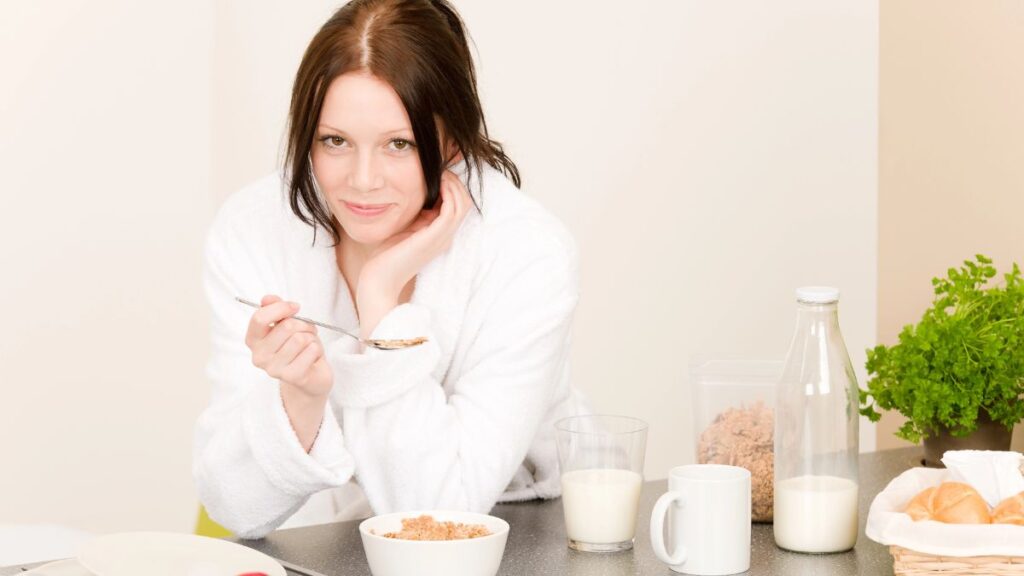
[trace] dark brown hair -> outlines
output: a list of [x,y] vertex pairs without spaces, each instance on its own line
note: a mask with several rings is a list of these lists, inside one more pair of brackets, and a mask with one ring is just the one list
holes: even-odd
[[[331,233],[335,244],[341,241],[338,225],[314,186],[310,156],[325,95],[331,82],[340,75],[355,71],[366,71],[388,83],[398,94],[409,116],[427,189],[425,208],[432,208],[439,196],[441,174],[457,152],[462,152],[470,179],[475,167],[479,175],[483,162],[501,171],[519,188],[520,173],[500,144],[490,138],[477,92],[475,71],[462,20],[447,0],[352,0],[334,13],[313,38],[301,61],[292,91],[284,165],[287,175],[291,208],[298,218],[315,229],[320,226]],[[450,158],[443,158],[438,128],[456,147]]]

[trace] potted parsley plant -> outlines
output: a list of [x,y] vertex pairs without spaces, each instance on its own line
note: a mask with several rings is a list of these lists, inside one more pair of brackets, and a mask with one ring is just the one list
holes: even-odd
[[926,465],[939,466],[943,452],[952,449],[1009,450],[1013,426],[1024,418],[1024,280],[1016,262],[999,283],[989,283],[997,274],[991,259],[977,254],[975,261],[967,260],[960,268],[950,268],[946,278],[933,278],[934,300],[917,324],[905,326],[893,346],[880,345],[868,350],[867,369],[871,377],[860,393],[861,414],[877,422],[881,415],[876,408],[898,411],[908,419],[895,435],[913,442],[924,441]]

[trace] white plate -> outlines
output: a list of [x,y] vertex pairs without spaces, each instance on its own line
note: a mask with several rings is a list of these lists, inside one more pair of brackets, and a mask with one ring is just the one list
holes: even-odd
[[77,557],[82,566],[97,576],[237,576],[244,573],[261,572],[271,576],[286,576],[283,567],[272,558],[255,550],[223,540],[186,534],[151,532],[132,532],[100,536],[84,544],[79,548]]

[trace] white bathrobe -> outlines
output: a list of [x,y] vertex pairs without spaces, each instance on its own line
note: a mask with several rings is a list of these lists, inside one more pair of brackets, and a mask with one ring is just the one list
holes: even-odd
[[[244,337],[253,310],[233,300],[237,296],[256,301],[268,293],[301,303],[300,315],[356,330],[358,321],[348,289],[337,267],[330,236],[319,230],[313,246],[313,230],[292,214],[280,172],[237,191],[224,204],[213,223],[205,248],[204,286],[212,313],[212,352],[207,369],[213,397],[196,426],[193,472],[200,498],[211,517],[243,538],[259,538],[288,521],[285,527],[359,518],[378,513],[431,509],[489,511],[496,502],[557,497],[560,492],[554,423],[559,418],[589,411],[583,398],[569,383],[570,322],[578,299],[578,262],[574,242],[561,224],[535,201],[517,190],[500,172],[484,166],[482,193],[474,189],[483,211],[470,210],[447,252],[430,262],[417,277],[411,301],[395,308],[379,322],[372,338],[428,337],[428,344],[398,351],[359,350],[355,340],[319,329],[335,382],[319,433],[309,454],[302,449],[284,411],[278,382],[253,365]],[[464,163],[457,167],[465,182]]]

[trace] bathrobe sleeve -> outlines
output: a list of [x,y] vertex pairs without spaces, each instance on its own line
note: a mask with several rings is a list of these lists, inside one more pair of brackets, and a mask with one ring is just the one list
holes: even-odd
[[211,401],[197,422],[194,440],[193,475],[200,499],[211,518],[243,538],[260,538],[277,527],[295,512],[314,493],[346,483],[352,477],[354,461],[344,446],[342,430],[328,401],[321,428],[309,454],[303,450],[284,409],[278,382],[253,365],[244,338],[253,310],[235,301],[234,296],[257,297],[272,285],[260,246],[244,233],[247,219],[230,200],[222,209],[212,227],[205,246],[204,288],[211,312],[211,352],[206,373],[213,387]]

